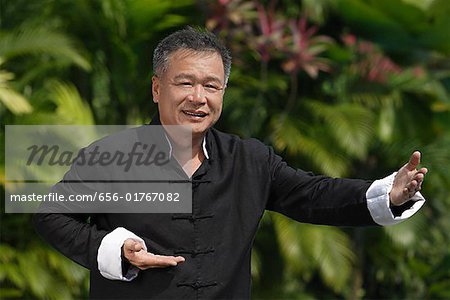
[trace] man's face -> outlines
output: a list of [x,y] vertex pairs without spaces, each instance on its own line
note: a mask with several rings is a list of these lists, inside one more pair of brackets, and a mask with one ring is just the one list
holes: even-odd
[[219,54],[215,52],[197,52],[190,50],[179,50],[169,55],[166,71],[160,77],[154,76],[152,79],[152,87],[153,101],[158,104],[161,123],[164,125],[190,125],[192,128],[193,137],[204,135],[209,127],[213,126],[220,116],[222,110],[222,106],[225,83],[224,68],[222,60]]

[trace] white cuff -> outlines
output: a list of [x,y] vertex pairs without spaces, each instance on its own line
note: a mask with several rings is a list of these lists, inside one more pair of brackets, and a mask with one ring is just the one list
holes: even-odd
[[413,215],[422,207],[425,202],[425,199],[419,191],[413,197],[409,199],[415,202],[410,208],[403,211],[400,216],[394,216],[390,208],[389,192],[391,191],[396,172],[389,176],[379,180],[374,181],[366,192],[367,204],[370,214],[376,223],[383,226],[396,224],[405,220]]
[[136,266],[131,266],[123,277],[122,268],[122,261],[121,257],[122,253],[122,247],[125,241],[130,238],[139,242],[142,242],[145,250],[147,251],[147,249],[144,241],[133,233],[122,227],[118,227],[103,238],[98,251],[97,257],[98,267],[101,275],[108,279],[115,280],[130,281],[137,277],[139,270]]

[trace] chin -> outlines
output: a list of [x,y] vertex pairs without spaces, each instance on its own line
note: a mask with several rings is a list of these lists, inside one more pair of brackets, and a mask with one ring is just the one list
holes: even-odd
[[192,133],[193,137],[195,135],[201,135],[205,134],[208,128],[206,127],[205,129],[204,127],[200,128],[193,127],[192,129]]

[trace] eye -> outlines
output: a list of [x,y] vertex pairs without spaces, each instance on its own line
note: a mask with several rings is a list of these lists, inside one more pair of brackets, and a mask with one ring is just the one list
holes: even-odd
[[191,82],[187,81],[183,81],[176,84],[179,86],[184,87],[192,87],[193,85]]
[[205,84],[204,87],[207,91],[212,92],[216,92],[218,91],[222,89],[218,86],[214,84]]

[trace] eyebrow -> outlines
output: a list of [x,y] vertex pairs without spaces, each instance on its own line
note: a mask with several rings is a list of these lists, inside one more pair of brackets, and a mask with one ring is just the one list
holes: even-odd
[[[196,78],[194,75],[185,73],[180,73],[174,77],[174,81],[175,80],[185,79],[196,80]],[[221,85],[223,84],[221,80],[218,77],[214,76],[207,76],[204,78],[202,78],[204,82],[206,82],[213,81],[221,84]]]

